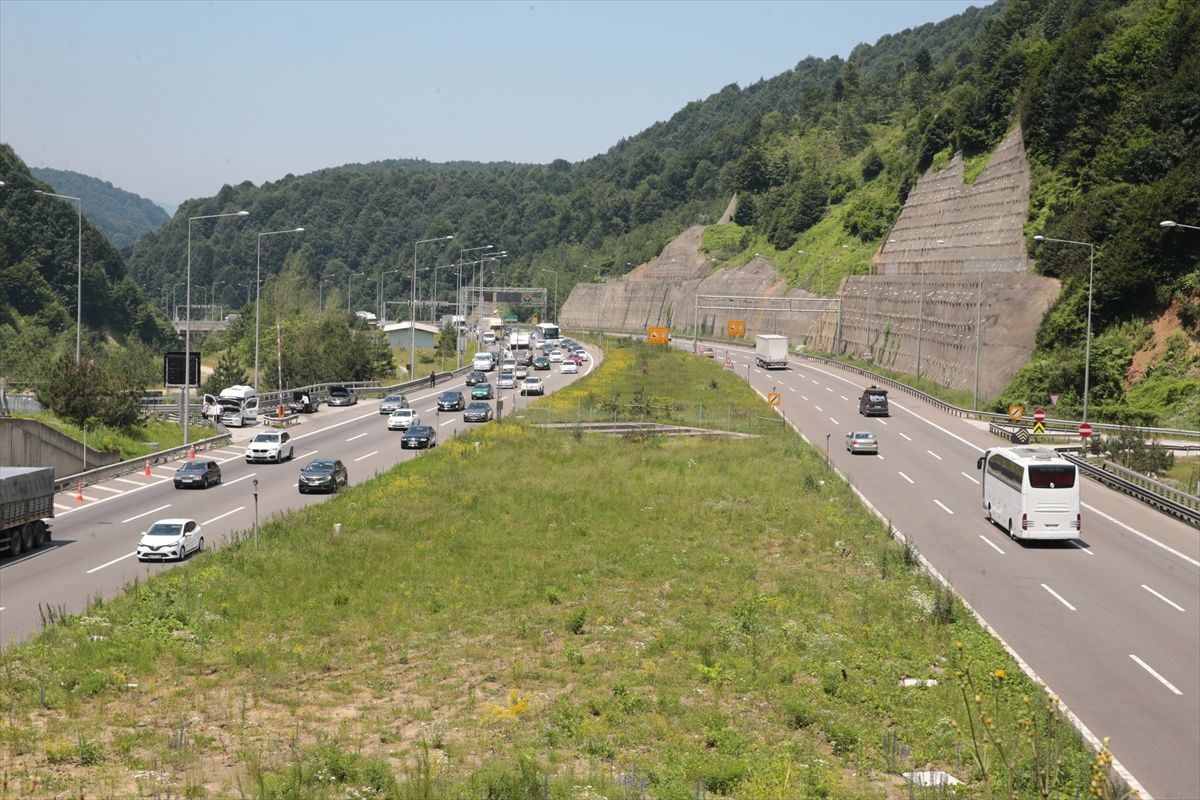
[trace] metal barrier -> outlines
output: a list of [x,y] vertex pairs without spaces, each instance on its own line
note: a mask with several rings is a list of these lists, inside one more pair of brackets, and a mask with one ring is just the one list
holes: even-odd
[[177,447],[165,450],[57,479],[55,483],[55,492],[63,491],[79,484],[89,485],[143,469],[147,461],[153,465],[169,462],[186,455],[193,447],[199,452],[222,446],[231,440],[230,432],[222,426],[218,425],[218,435]]
[[1199,528],[1200,524],[1200,498],[1178,490],[1135,472],[1106,461],[1097,466],[1082,458],[1064,452],[1063,456],[1074,464],[1089,477]]

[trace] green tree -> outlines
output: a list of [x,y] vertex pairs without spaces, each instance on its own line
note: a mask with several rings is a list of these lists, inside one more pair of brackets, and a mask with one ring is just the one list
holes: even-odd
[[237,354],[231,350],[226,350],[220,357],[217,365],[209,377],[202,383],[202,391],[209,394],[217,395],[223,389],[231,386],[248,384],[250,379]]

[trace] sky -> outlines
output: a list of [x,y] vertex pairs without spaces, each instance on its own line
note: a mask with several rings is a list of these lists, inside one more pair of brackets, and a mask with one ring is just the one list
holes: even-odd
[[857,44],[948,17],[990,0],[918,0],[595,2],[285,2],[63,2],[0,0],[0,142],[11,145],[28,166],[74,170],[167,205],[214,194],[225,184],[272,181],[328,167],[396,158],[542,163],[586,160],[733,82],[743,87],[786,71],[808,56],[846,58]]

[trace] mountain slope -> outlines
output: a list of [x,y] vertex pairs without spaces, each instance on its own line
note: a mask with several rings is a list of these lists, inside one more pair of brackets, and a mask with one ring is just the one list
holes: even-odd
[[82,198],[84,211],[90,222],[119,250],[131,245],[148,232],[155,230],[167,222],[169,217],[165,211],[152,201],[114,186],[109,182],[71,171],[46,168],[31,168],[30,173],[36,178],[50,185],[56,193]]

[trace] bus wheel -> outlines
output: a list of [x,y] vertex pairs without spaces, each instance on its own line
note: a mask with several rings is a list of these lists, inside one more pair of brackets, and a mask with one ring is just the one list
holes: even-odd
[[985,520],[991,524],[993,521],[991,513],[990,504],[985,506]]
[[1007,526],[1007,533],[1009,537],[1015,541],[1015,538],[1013,534],[1013,529],[1012,520],[1010,519]]

